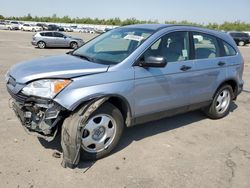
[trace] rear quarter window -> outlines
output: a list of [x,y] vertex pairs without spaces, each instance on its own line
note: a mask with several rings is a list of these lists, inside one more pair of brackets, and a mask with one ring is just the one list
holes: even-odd
[[226,42],[224,41],[222,41],[223,47],[225,51],[225,56],[235,56],[237,53],[235,49],[230,45]]

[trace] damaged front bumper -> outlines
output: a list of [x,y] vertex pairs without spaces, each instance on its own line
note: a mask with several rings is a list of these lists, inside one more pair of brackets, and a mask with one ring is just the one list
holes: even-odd
[[52,141],[55,137],[58,130],[59,125],[62,121],[64,116],[62,115],[64,114],[66,110],[62,107],[56,103],[51,100],[42,99],[28,98],[25,102],[21,102],[16,100],[13,100],[11,105],[17,117],[18,117],[26,131],[31,134],[41,137],[48,141]]

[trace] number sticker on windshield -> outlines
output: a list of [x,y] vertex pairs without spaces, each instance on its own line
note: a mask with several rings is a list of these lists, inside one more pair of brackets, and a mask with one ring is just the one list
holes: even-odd
[[144,37],[135,35],[129,35],[131,34],[127,35],[124,37],[124,39],[137,41],[140,42],[144,39]]

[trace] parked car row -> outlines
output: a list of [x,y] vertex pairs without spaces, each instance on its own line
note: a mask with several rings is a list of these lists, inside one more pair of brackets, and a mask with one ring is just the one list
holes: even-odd
[[70,26],[65,26],[64,29],[65,32],[75,32],[86,33],[90,33],[92,34],[97,33],[95,29],[90,27],[84,27]]
[[30,23],[26,23],[15,21],[1,21],[0,24],[0,30],[15,30],[30,31],[34,32],[41,31],[59,31],[72,32],[91,33],[91,34],[98,33],[103,33],[110,30],[110,28],[101,29],[97,29],[90,27],[80,27],[75,25],[73,26],[59,26],[55,24],[50,24],[40,23],[34,24]]
[[0,22],[0,30],[19,30],[20,29],[19,25],[20,26],[18,22]]

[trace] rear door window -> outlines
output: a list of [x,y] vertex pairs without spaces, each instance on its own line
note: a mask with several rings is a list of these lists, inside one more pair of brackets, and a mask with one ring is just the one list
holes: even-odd
[[65,36],[63,34],[55,32],[54,35],[56,37],[63,38]]
[[220,52],[218,42],[216,38],[216,37],[207,34],[195,32],[193,33],[193,37],[195,52],[195,59],[208,59],[215,58],[220,56]]
[[53,33],[51,32],[47,32],[47,34],[46,32],[44,36],[49,37],[53,37]]

